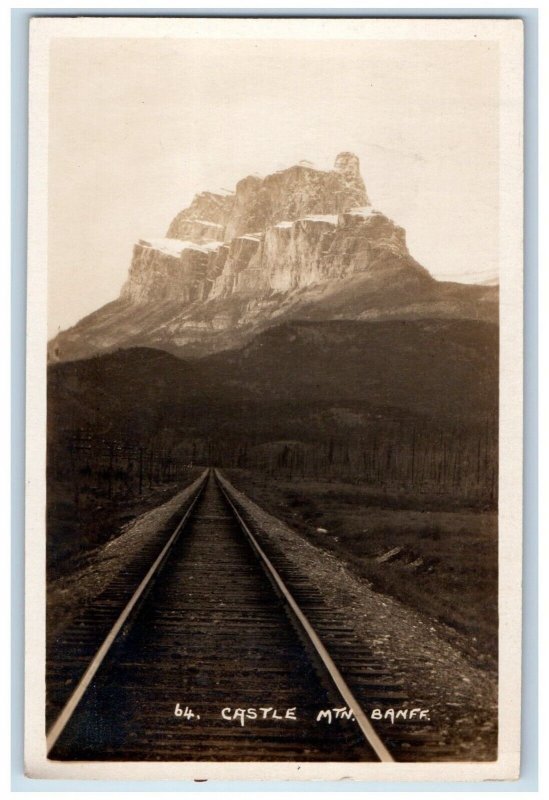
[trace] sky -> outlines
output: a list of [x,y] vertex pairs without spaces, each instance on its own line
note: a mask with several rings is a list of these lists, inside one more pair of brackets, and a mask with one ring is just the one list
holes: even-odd
[[237,181],[251,173],[267,174],[305,159],[329,169],[340,151],[357,153],[371,204],[405,228],[410,254],[436,277],[463,281],[498,274],[498,43],[487,41],[291,41],[280,39],[249,40],[54,38],[50,53],[48,219],[48,321],[50,337],[117,296],[130,266],[133,243],[140,238],[164,236],[172,218],[201,190],[233,189]]

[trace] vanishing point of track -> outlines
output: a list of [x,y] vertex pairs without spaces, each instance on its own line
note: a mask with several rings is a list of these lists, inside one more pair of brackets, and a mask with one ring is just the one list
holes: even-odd
[[217,471],[206,471],[171,532],[162,542],[155,541],[97,601],[83,611],[58,639],[48,672],[48,757],[58,760],[273,761],[377,761],[412,760],[419,745],[424,757],[437,758],[438,743],[425,725],[373,725],[368,710],[403,704],[407,699],[402,688],[356,636],[341,613],[328,612],[320,597],[297,567],[258,536],[229,483]]

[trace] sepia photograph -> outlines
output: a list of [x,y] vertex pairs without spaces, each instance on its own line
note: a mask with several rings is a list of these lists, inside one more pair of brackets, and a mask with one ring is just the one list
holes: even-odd
[[522,23],[516,20],[102,19],[37,18],[31,22],[28,348],[27,617],[26,759],[28,775],[39,777],[246,777],[469,780],[518,777],[520,735],[522,138]]

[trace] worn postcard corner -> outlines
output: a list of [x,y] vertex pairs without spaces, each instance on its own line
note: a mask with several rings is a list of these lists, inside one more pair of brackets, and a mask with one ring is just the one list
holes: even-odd
[[30,777],[125,779],[317,779],[471,781],[517,779],[520,760],[522,477],[522,21],[492,19],[145,19],[57,17],[31,20],[27,404],[25,764]]

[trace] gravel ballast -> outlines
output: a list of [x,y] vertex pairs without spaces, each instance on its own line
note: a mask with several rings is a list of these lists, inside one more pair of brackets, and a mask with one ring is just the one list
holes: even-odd
[[361,580],[333,555],[313,545],[282,522],[265,511],[229,483],[236,499],[253,522],[257,535],[266,538],[272,547],[277,548],[298,567],[322,596],[327,608],[344,614],[356,633],[385,664],[394,676],[400,680],[411,702],[428,709],[441,739],[457,760],[492,760],[496,758],[497,738],[497,676],[493,669],[481,669],[469,661],[464,653],[442,635],[440,624],[436,627],[430,619],[392,598],[374,591],[365,580]]

